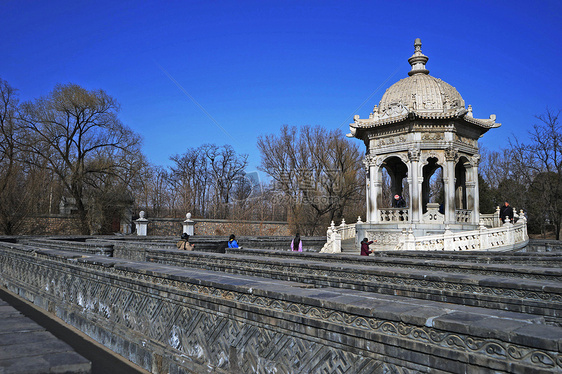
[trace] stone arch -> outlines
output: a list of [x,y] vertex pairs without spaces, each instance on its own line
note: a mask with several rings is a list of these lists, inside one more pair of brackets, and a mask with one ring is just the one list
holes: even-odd
[[[427,204],[431,202],[436,203],[443,204],[443,208],[445,203],[444,188],[443,167],[440,163],[438,157],[431,157],[432,155],[424,158],[424,163],[422,169],[422,174],[423,178],[422,185],[422,214],[427,212]],[[436,175],[437,180],[431,178]]]
[[404,197],[408,205],[409,197],[409,189],[407,185],[408,164],[405,160],[405,155],[388,155],[378,168],[379,180],[384,183],[384,174],[387,173],[389,180],[389,186],[383,186],[383,190],[380,196],[382,201],[378,202],[380,207],[392,207],[393,199],[394,194]]
[[437,159],[437,164],[442,167],[445,163],[443,152],[439,152],[432,151],[428,152],[422,152],[420,159],[420,163],[422,167],[428,164],[430,158],[434,158]]
[[465,156],[460,156],[456,162],[455,167],[455,209],[468,209],[467,194],[468,168],[469,170],[472,166],[469,159]]

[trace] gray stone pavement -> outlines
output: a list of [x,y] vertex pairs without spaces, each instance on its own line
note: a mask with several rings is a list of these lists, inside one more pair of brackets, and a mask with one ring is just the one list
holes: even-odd
[[91,373],[91,362],[75,352],[73,348],[57,338],[35,322],[22,314],[4,300],[0,300],[0,373],[6,374],[11,373],[17,374],[46,373]]
[[87,373],[98,374],[118,374],[148,373],[136,365],[132,364],[96,343],[85,337],[67,325],[54,319],[13,295],[0,288],[0,374],[23,374],[54,373],[77,374]]

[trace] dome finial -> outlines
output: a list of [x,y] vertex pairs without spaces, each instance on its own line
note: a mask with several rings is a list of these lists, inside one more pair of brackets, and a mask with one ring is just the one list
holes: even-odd
[[415,49],[414,53],[408,60],[413,69],[407,74],[410,76],[417,74],[429,74],[429,71],[424,67],[429,58],[422,53],[421,48],[422,43],[420,38],[416,38],[414,45]]

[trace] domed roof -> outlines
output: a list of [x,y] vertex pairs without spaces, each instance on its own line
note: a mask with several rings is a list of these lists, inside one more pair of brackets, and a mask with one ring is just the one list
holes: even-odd
[[391,117],[411,112],[425,113],[430,112],[446,113],[465,108],[465,103],[458,91],[451,85],[437,78],[430,76],[428,70],[424,67],[429,58],[421,53],[421,41],[419,38],[415,40],[415,52],[408,60],[412,67],[408,77],[397,82],[387,89],[378,106],[374,110],[374,114],[378,117]]

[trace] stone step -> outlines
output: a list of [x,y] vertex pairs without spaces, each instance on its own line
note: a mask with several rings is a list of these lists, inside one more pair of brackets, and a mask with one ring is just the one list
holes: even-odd
[[355,239],[356,241],[355,237],[350,239],[342,240],[341,245],[341,249],[342,253],[351,254],[360,254],[360,248],[356,246]]

